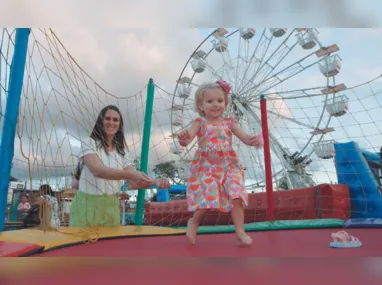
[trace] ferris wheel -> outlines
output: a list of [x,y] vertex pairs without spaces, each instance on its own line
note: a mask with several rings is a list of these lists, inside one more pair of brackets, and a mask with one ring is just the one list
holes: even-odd
[[[222,79],[231,84],[230,103],[225,115],[236,117],[242,128],[250,134],[261,132],[260,94],[263,94],[267,100],[267,110],[273,180],[277,181],[283,178],[289,189],[293,189],[312,186],[316,184],[306,169],[312,161],[309,157],[313,154],[323,159],[333,157],[333,141],[324,139],[326,135],[336,130],[329,125],[333,117],[345,115],[348,107],[348,98],[340,92],[347,88],[343,83],[337,85],[335,78],[341,69],[341,59],[338,54],[339,48],[334,42],[329,45],[319,42],[319,30],[308,28],[290,29],[280,28],[264,29],[260,31],[250,28],[230,29],[218,28],[199,44],[186,63],[180,74],[173,94],[171,112],[172,133],[171,152],[177,156],[180,172],[185,174],[197,148],[196,140],[186,148],[180,146],[176,138],[177,131],[189,126],[198,115],[194,110],[194,92],[201,83]],[[234,137],[233,144],[244,166],[246,177],[246,189],[256,188],[264,184],[264,160],[262,151],[246,146]]]

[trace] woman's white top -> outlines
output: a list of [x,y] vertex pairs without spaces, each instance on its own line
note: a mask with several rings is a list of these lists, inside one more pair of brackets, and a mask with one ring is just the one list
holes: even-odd
[[[79,191],[89,194],[101,195],[105,194],[110,195],[115,194],[120,192],[120,188],[123,182],[124,181],[118,180],[109,180],[95,177],[93,174],[85,164],[81,173],[79,184]],[[122,156],[115,150],[107,154],[103,148],[98,148],[95,141],[91,138],[86,142],[82,143],[81,150],[79,156],[82,160],[85,155],[92,154],[96,154],[100,159],[105,166],[108,167],[120,170],[122,170],[131,165],[134,165],[134,161],[125,149],[125,157]]]

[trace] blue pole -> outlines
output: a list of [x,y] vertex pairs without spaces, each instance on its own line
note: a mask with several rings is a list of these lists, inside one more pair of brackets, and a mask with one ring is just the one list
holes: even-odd
[[3,125],[0,148],[0,227],[0,232],[4,231],[5,217],[6,213],[8,192],[11,170],[11,166],[14,154],[14,140],[15,138],[19,107],[23,82],[24,72],[27,53],[28,41],[30,30],[29,28],[18,28],[16,30],[14,52],[11,65],[9,81],[9,87],[4,118],[3,121]]
[[170,200],[169,190],[168,189],[165,189],[157,191],[156,202],[166,202]]

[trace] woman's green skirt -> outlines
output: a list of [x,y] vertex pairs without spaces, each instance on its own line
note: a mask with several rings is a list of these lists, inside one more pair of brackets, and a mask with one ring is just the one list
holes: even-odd
[[69,224],[70,227],[90,227],[94,226],[103,227],[111,227],[120,226],[120,210],[119,199],[117,195],[100,195],[88,194],[78,190],[77,195],[76,195],[71,204]]

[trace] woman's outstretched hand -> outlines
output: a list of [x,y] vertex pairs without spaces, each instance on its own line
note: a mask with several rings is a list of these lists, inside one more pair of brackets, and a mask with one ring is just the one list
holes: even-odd
[[158,179],[154,179],[154,183],[155,183],[158,189],[168,189],[170,188],[170,184],[169,179],[165,178],[156,178]]
[[133,189],[149,188],[150,187],[154,184],[154,182],[148,175],[143,172],[137,171],[135,171],[132,178],[129,181],[129,183]]

